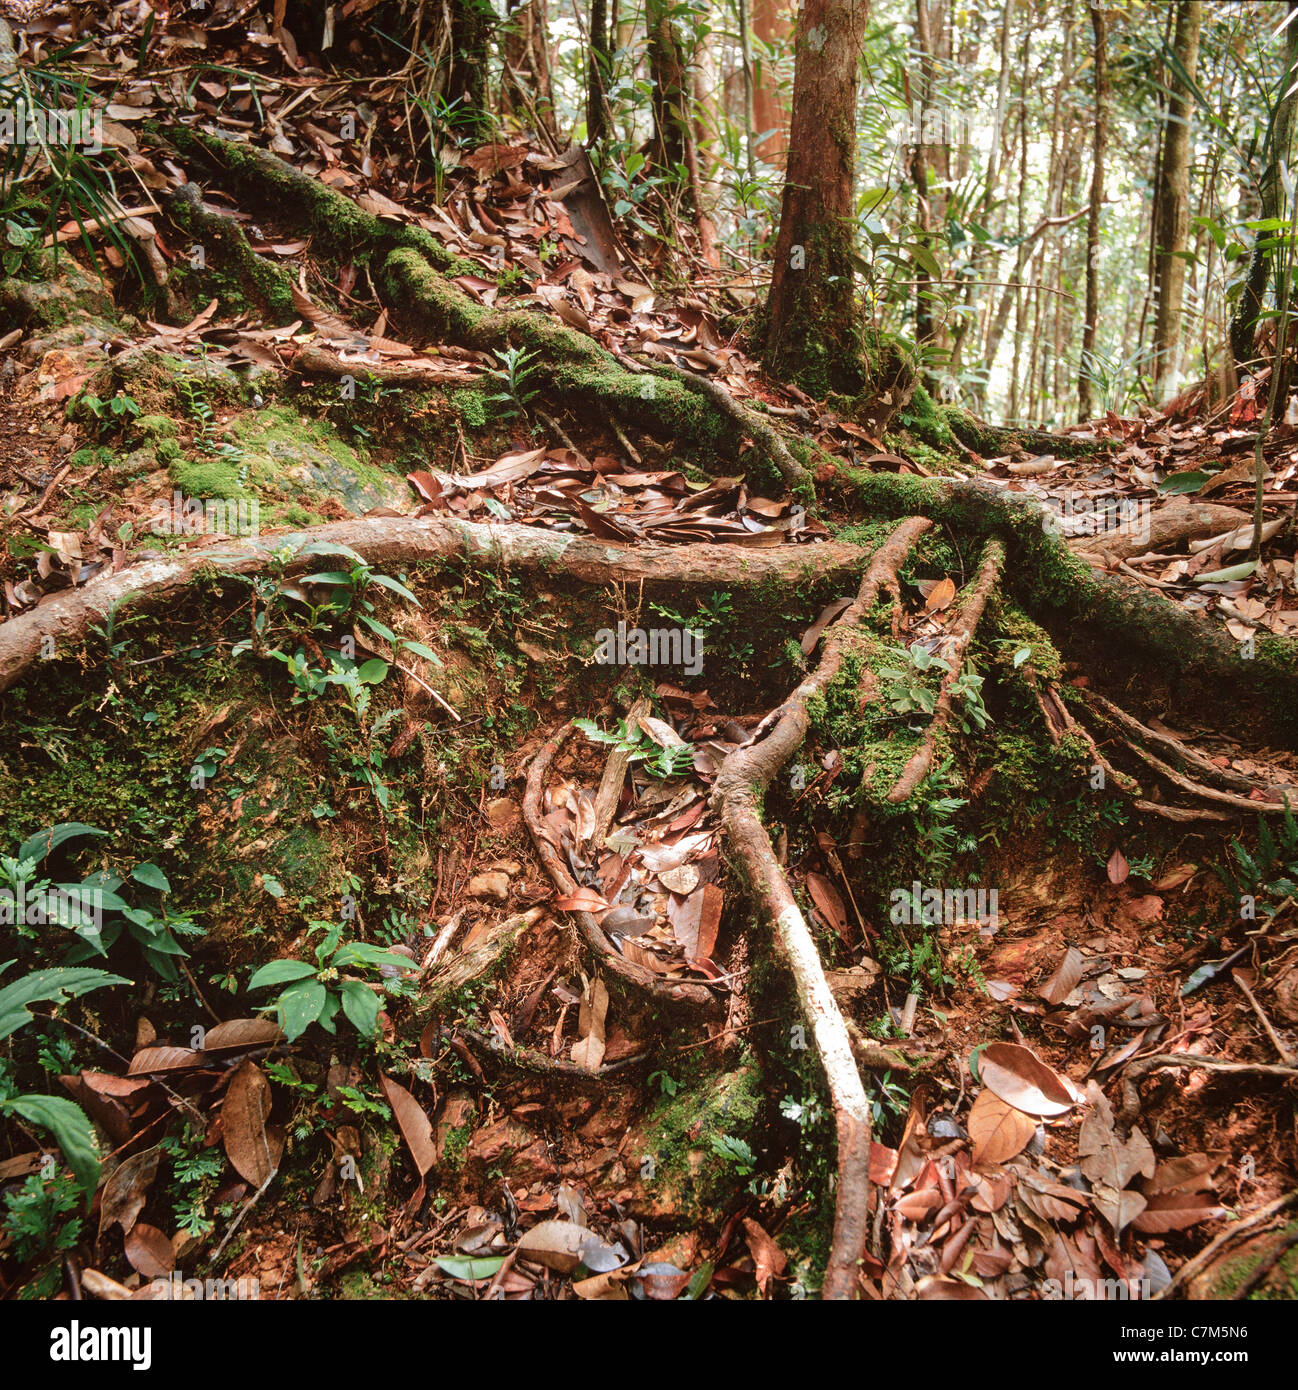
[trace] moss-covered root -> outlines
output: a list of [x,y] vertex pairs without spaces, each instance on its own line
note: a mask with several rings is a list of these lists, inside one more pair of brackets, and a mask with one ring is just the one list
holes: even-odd
[[1101,446],[1094,440],[1053,434],[1032,429],[993,425],[980,420],[962,408],[954,406],[941,406],[937,408],[943,422],[953,436],[969,449],[984,458],[1024,451],[1063,457],[1073,457],[1096,452]]
[[1042,507],[1029,498],[1000,491],[977,479],[932,479],[869,471],[840,464],[835,486],[851,509],[880,518],[923,515],[948,528],[964,544],[978,545],[995,536],[1006,546],[1004,592],[1046,627],[1062,651],[1076,659],[1098,658],[1110,677],[1118,670],[1147,677],[1151,666],[1185,699],[1219,706],[1223,689],[1229,689],[1232,717],[1255,721],[1265,738],[1273,735],[1291,746],[1298,744],[1298,641],[1259,634],[1243,648],[1214,623],[1156,594],[1094,570],[1055,534]]
[[296,317],[290,279],[283,271],[255,252],[236,220],[204,208],[198,189],[192,184],[184,184],[165,201],[169,218],[193,242],[171,273],[170,281],[193,307],[215,296],[225,312],[238,312],[252,303],[277,324],[287,323]]
[[890,587],[914,540],[931,524],[923,517],[904,520],[874,556],[855,600],[826,634],[820,664],[781,707],[776,725],[764,739],[730,753],[717,774],[712,797],[726,835],[726,848],[789,963],[799,1003],[812,1028],[835,1113],[838,1141],[838,1170],[833,1237],[822,1293],[827,1300],[857,1297],[859,1265],[868,1232],[869,1195],[870,1108],[843,1016],[828,984],[811,931],[795,899],[757,812],[758,798],[800,746],[810,725],[807,702],[826,689],[840,668],[849,639],[874,604],[882,588]]
[[663,372],[631,370],[591,338],[543,313],[484,307],[453,283],[454,275],[477,274],[481,267],[453,256],[421,227],[395,226],[365,211],[349,198],[265,152],[193,130],[167,131],[177,150],[220,169],[241,191],[260,204],[297,216],[319,249],[338,257],[367,262],[376,269],[376,283],[408,323],[436,339],[483,351],[522,347],[536,353],[535,369],[559,395],[587,409],[604,409],[652,433],[683,440],[733,457],[738,449],[735,424],[756,443],[762,456],[798,491],[809,496],[810,480],[771,425],[739,401]]
[[892,805],[900,804],[909,798],[927,775],[932,763],[938,738],[950,720],[954,690],[962,670],[964,652],[971,643],[987,602],[1004,564],[1004,549],[1000,541],[988,541],[977,579],[967,592],[959,612],[950,629],[953,645],[948,659],[948,669],[943,676],[933,715],[920,743],[910,758],[887,798]]

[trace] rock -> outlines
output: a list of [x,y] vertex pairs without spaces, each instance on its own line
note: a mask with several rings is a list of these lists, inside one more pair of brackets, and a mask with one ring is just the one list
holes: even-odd
[[484,873],[472,877],[468,886],[468,893],[471,897],[488,899],[500,902],[507,900],[509,888],[509,878],[507,874],[497,871]]

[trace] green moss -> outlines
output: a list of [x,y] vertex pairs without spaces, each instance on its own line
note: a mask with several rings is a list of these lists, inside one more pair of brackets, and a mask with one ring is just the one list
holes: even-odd
[[223,461],[199,461],[186,458],[178,458],[172,462],[169,471],[173,482],[185,496],[198,499],[239,499],[247,497],[248,493],[239,480],[238,471],[233,464]]
[[479,390],[467,387],[452,392],[450,399],[457,410],[464,425],[473,430],[484,430],[488,423],[488,409],[484,393]]

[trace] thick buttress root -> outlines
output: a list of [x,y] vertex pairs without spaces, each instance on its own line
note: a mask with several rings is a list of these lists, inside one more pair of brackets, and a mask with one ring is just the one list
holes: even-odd
[[758,798],[801,745],[810,725],[807,699],[824,691],[839,669],[847,636],[871,609],[881,589],[889,584],[916,538],[932,524],[925,518],[910,518],[902,522],[875,555],[855,600],[827,632],[820,664],[779,709],[774,727],[760,741],[732,751],[718,771],[712,795],[726,834],[727,851],[787,957],[801,1008],[810,1024],[825,1071],[838,1133],[838,1175],[833,1236],[823,1291],[825,1299],[852,1299],[859,1289],[858,1268],[868,1234],[870,1125],[869,1101],[853,1054],[848,1029],[827,981],[810,929],[794,898],[757,811]]

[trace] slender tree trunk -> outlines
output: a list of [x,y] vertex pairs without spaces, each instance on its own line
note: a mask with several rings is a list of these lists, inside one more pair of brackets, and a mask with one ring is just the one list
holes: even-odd
[[[1161,400],[1174,391],[1180,365],[1181,316],[1186,264],[1181,256],[1186,247],[1189,217],[1190,117],[1193,104],[1192,93],[1175,70],[1169,74],[1169,99],[1159,195],[1159,219],[1157,231],[1156,306],[1154,337],[1154,377],[1156,398]],[[1196,73],[1203,7],[1202,0],[1179,0],[1173,49],[1188,78],[1193,79]]]
[[595,146],[606,134],[606,118],[607,86],[611,56],[607,0],[590,0],[589,18],[586,108],[587,146]]
[[1104,196],[1104,164],[1108,117],[1107,22],[1103,4],[1092,0],[1089,7],[1094,43],[1094,102],[1095,106],[1089,210],[1086,243],[1086,286],[1085,317],[1082,340],[1082,360],[1078,380],[1079,420],[1090,420],[1094,409],[1092,389],[1092,361],[1095,350],[1097,324],[1099,312],[1099,239],[1101,212]]
[[[757,141],[756,153],[762,160],[777,165],[783,163],[788,146],[789,114],[782,99],[769,64],[763,62],[754,77],[753,110],[754,129],[759,136],[766,132],[773,132],[766,139]],[[765,45],[772,46],[789,37],[792,23],[788,0],[752,0],[752,31]]]
[[[1291,18],[1298,4],[1290,0],[1289,13],[1291,17],[1286,30],[1286,65],[1279,84],[1271,148],[1260,186],[1262,219],[1272,219],[1280,216],[1280,162],[1288,159],[1294,124],[1295,94],[1293,90],[1298,62],[1298,19]],[[1255,245],[1246,282],[1230,328],[1230,348],[1236,365],[1242,367],[1254,357],[1253,342],[1257,319],[1260,313],[1268,277],[1269,257],[1261,247]],[[1258,234],[1259,241],[1267,234]]]
[[470,115],[465,124],[484,130],[490,125],[487,109],[488,46],[497,18],[489,0],[450,0],[451,31],[450,36],[450,59],[445,90],[448,100],[459,100]]
[[764,362],[774,374],[796,381],[816,396],[832,389],[854,392],[861,388],[860,329],[854,294],[854,192],[858,63],[868,14],[867,0],[806,0],[799,21],[795,53],[795,77],[788,163],[767,313]]

